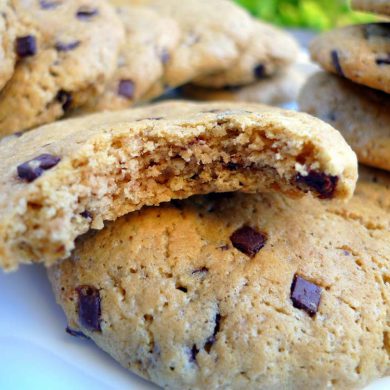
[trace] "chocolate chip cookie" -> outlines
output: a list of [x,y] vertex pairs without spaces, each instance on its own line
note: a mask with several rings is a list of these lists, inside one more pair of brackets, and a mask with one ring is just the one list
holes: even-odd
[[242,8],[232,2],[224,0],[200,0],[194,1],[172,0],[144,0],[135,2],[153,8],[158,14],[175,19],[181,29],[182,36],[179,44],[167,62],[164,77],[159,84],[158,90],[162,91],[167,87],[175,87],[201,76],[226,70],[238,60],[245,47],[249,44],[254,30],[254,22],[248,13]]
[[247,47],[241,55],[238,61],[225,71],[200,77],[192,81],[193,84],[209,88],[214,88],[235,87],[250,84],[280,72],[295,61],[298,55],[298,45],[290,34],[264,22],[256,21],[254,31]]
[[351,3],[352,8],[357,10],[371,12],[384,15],[390,16],[390,4],[388,0],[352,0]]
[[250,85],[239,87],[227,87],[219,89],[205,88],[190,84],[185,86],[181,89],[183,96],[193,99],[211,101],[234,101],[251,102],[275,105],[279,105],[293,101],[297,98],[298,92],[303,85],[306,79],[305,75],[292,67],[290,67],[276,75],[258,81]]
[[128,369],[164,388],[175,389],[356,389],[389,372],[390,335],[388,326],[390,302],[390,178],[373,181],[374,172],[358,185],[356,194],[349,204],[321,203],[312,198],[291,200],[279,194],[246,195],[237,193],[197,198],[132,213],[110,224],[103,231],[88,235],[79,241],[72,257],[48,270],[58,302],[66,312],[69,332],[86,335]]
[[82,107],[83,111],[115,110],[128,107],[145,95],[152,85],[163,77],[165,66],[179,42],[180,30],[176,22],[171,18],[160,16],[152,9],[140,6],[118,7],[118,14],[125,27],[125,43],[120,53],[116,72],[102,94],[98,94],[91,90],[88,91],[87,104]]
[[24,50],[22,37],[17,37],[17,21],[15,13],[10,0],[4,0],[0,2],[0,36],[1,40],[0,49],[0,90],[3,88],[7,81],[11,78],[14,71],[15,64],[18,59],[18,54],[23,55]]
[[325,73],[318,73],[310,79],[301,92],[299,102],[301,109],[329,123],[340,131],[356,153],[360,162],[375,167],[390,170],[390,96],[382,92],[358,85],[347,80]]
[[310,50],[313,60],[317,62],[326,70],[361,84],[390,93],[390,23],[383,22],[361,25],[349,26],[333,30],[320,35],[312,42]]
[[77,0],[59,1],[48,1],[16,0],[13,2],[18,21],[18,36],[16,42],[16,49],[19,59],[14,74],[0,94],[0,136],[22,131],[44,123],[51,122],[58,118],[81,102],[80,98],[75,96],[79,91],[92,85],[102,91],[105,83],[112,75],[116,67],[119,50],[124,38],[123,27],[115,12],[114,8],[104,0],[86,0],[81,2]]
[[314,196],[324,199],[346,199],[352,195],[357,177],[356,157],[339,132],[323,122],[308,115],[255,104],[223,103],[210,103],[198,104],[172,101],[137,109],[103,113],[61,121],[35,129],[20,136],[11,136],[0,143],[1,162],[0,167],[0,265],[6,269],[15,269],[21,262],[40,261],[50,264],[69,255],[73,247],[75,238],[91,229],[102,229],[104,220],[111,220],[147,205],[155,205],[174,199],[188,197],[195,194],[241,190],[245,192],[278,191],[297,197],[309,192]]

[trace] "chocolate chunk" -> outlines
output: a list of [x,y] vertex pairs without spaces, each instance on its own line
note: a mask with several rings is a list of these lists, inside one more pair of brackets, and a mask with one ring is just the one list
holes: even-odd
[[87,285],[83,285],[76,288],[79,297],[78,306],[78,311],[80,324],[87,329],[91,331],[101,331],[101,327],[100,323],[101,319],[101,303],[100,294],[98,289],[92,286]]
[[290,296],[294,307],[301,309],[305,311],[311,316],[313,316],[317,313],[320,302],[321,296],[321,288],[315,284],[308,281],[298,275],[295,275],[291,287],[291,294]]
[[253,71],[256,79],[261,79],[265,77],[265,66],[262,64],[260,64],[256,66]]
[[226,168],[231,171],[235,171],[239,169],[241,167],[242,167],[240,164],[232,162],[230,162],[226,164]]
[[80,214],[83,218],[87,219],[91,219],[92,221],[93,217],[92,214],[88,211],[86,210],[81,213]]
[[50,154],[43,154],[39,156],[22,164],[17,167],[17,171],[19,178],[24,180],[28,182],[32,182],[43,174],[47,170],[55,166],[60,162],[61,158],[57,156],[54,156]]
[[57,94],[56,99],[62,106],[64,112],[68,111],[71,107],[72,103],[72,96],[69,92],[62,90],[60,90]]
[[50,9],[58,7],[61,3],[62,2],[53,0],[52,1],[48,0],[40,0],[39,4],[40,4],[41,9]]
[[161,51],[160,58],[163,65],[167,64],[170,59],[170,54],[168,50],[164,49]]
[[20,37],[16,39],[16,52],[18,56],[22,58],[26,57],[33,56],[36,54],[37,50],[37,44],[35,36],[29,35],[21,37]]
[[125,97],[129,99],[131,99],[134,97],[135,87],[134,82],[131,80],[127,80],[123,79],[125,80],[120,80],[118,87],[118,94]]
[[73,329],[68,326],[67,326],[65,330],[66,332],[72,336],[77,337],[89,339],[90,338],[83,333],[84,332],[78,331]]
[[88,6],[81,6],[78,10],[76,14],[77,18],[81,19],[82,20],[86,20],[98,15],[99,12],[97,8],[92,7]]
[[254,257],[265,245],[267,239],[265,235],[259,232],[248,226],[245,226],[235,231],[231,236],[230,239],[234,247],[250,257]]
[[56,50],[60,52],[65,52],[73,50],[79,46],[80,45],[80,41],[76,40],[77,41],[67,42],[69,43],[61,42],[57,42],[55,45]]
[[221,314],[217,313],[214,322],[215,320],[215,324],[214,328],[213,333],[206,341],[204,349],[209,353],[212,346],[215,342],[216,340],[216,336],[220,329]]
[[338,74],[343,77],[345,77],[345,75],[341,66],[338,53],[336,50],[332,50],[334,51],[331,51],[331,60],[334,68],[337,73]]
[[194,344],[191,349],[190,354],[190,362],[196,362],[196,357],[199,352],[199,350],[196,346],[195,344]]
[[379,58],[376,59],[376,64],[380,66],[383,65],[390,65],[390,52],[389,54],[388,52],[387,57],[383,57]]
[[297,173],[296,180],[297,184],[303,184],[303,190],[305,190],[306,185],[310,190],[314,190],[318,194],[321,199],[327,199],[332,198],[335,192],[338,181],[338,176],[333,176],[327,175],[324,173],[312,170],[305,176]]

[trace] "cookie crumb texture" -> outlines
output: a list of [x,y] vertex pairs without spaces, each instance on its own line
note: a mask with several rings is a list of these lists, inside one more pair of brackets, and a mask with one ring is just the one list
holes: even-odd
[[[146,208],[123,217],[99,232],[89,234],[80,240],[72,257],[48,271],[58,300],[66,312],[70,328],[83,332],[127,368],[165,388],[174,389],[357,389],[390,371],[389,301],[390,241],[390,178],[370,173],[361,173],[364,178],[358,185],[356,194],[348,205],[322,202],[308,197],[292,201],[280,194],[229,194],[225,197],[197,197],[156,208]],[[77,288],[87,284],[99,291],[101,307],[100,330],[90,330],[80,312]],[[250,235],[266,234],[268,240],[253,257],[232,245],[230,237],[244,226],[251,226],[245,231]]]
[[322,34],[315,38],[311,44],[310,49],[312,59],[320,64],[326,71],[334,73],[360,84],[386,92],[390,94],[390,59],[389,55],[390,45],[390,23],[375,23],[342,27]]
[[112,6],[104,0],[86,0],[82,2],[75,0],[44,2],[28,0],[11,0],[17,22],[14,23],[15,44],[9,44],[19,57],[12,74],[0,95],[0,136],[30,129],[36,126],[50,122],[61,117],[71,109],[82,105],[87,97],[82,91],[89,88],[93,85],[95,90],[102,92],[105,85],[116,69],[119,51],[124,39],[123,27]]
[[[297,197],[309,192],[318,197],[346,199],[352,195],[357,177],[356,157],[339,133],[328,125],[308,115],[259,105],[221,104],[202,104],[170,102],[133,110],[98,114],[48,125],[24,134],[20,137],[11,136],[0,143],[3,163],[0,167],[1,178],[0,219],[0,264],[7,269],[15,269],[20,262],[42,261],[48,264],[69,255],[75,238],[91,229],[102,229],[104,220],[111,220],[147,205],[155,205],[174,199],[185,198],[195,194],[241,190],[245,192],[278,191]],[[41,155],[50,157],[56,164],[42,165]],[[337,177],[337,181],[329,193],[329,181],[330,177]],[[322,178],[312,186],[312,171]]]

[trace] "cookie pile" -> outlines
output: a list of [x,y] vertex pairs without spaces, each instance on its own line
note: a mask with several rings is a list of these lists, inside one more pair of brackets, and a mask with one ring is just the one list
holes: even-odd
[[[106,1],[33,1],[3,2],[3,42],[16,42],[16,50],[5,55],[0,103],[4,126],[1,134],[12,134],[0,140],[0,267],[7,271],[17,270],[21,264],[44,263],[55,294],[67,317],[66,331],[72,336],[89,338],[126,368],[166,389],[356,389],[390,372],[389,298],[390,294],[390,175],[382,171],[360,167],[354,152],[337,129],[311,115],[253,103],[167,101],[129,109],[120,109],[189,82],[217,89],[226,85],[253,85],[257,76],[284,77],[296,50],[289,36],[253,21],[250,16],[228,0],[128,0],[118,14]],[[256,33],[266,37],[268,30],[275,42],[269,46],[252,42]],[[22,133],[16,132],[44,122],[53,122]],[[65,113],[76,117],[54,121]]]
[[170,90],[190,82],[214,88],[239,86],[253,84],[256,80],[275,75],[272,81],[264,81],[264,90],[255,94],[258,102],[271,102],[289,100],[297,93],[298,85],[293,76],[290,65],[295,61],[298,47],[289,34],[267,24],[255,20],[244,10],[230,1],[222,0],[199,0],[192,2],[177,0],[130,0],[109,2],[105,0],[65,1],[33,1],[7,0],[2,3],[3,51],[0,78],[0,136],[21,132],[66,116],[72,116],[96,111],[121,109],[153,99]]
[[[322,119],[339,129],[348,142],[357,154],[360,162],[375,167],[390,171],[390,22],[379,22],[341,28],[322,34],[313,41],[311,47],[311,53],[313,60],[319,63],[328,73],[323,72],[315,75],[309,80],[301,92],[299,100],[301,109]],[[368,1],[356,0],[351,3],[356,9],[376,12],[390,16],[390,6],[388,1]]]

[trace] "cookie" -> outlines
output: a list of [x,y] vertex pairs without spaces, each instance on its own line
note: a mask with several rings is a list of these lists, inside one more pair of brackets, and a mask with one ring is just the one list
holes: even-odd
[[0,2],[0,36],[1,40],[0,51],[0,91],[12,76],[17,58],[17,46],[21,44],[20,40],[17,40],[17,19],[10,0],[4,0]]
[[249,85],[241,87],[228,87],[220,89],[215,89],[205,88],[190,84],[183,87],[181,91],[184,96],[193,99],[211,101],[228,101],[251,102],[275,105],[279,105],[293,101],[297,98],[299,90],[303,85],[306,79],[304,75],[292,67],[276,75],[261,80]]
[[319,73],[311,77],[300,94],[299,102],[301,110],[318,117],[327,122],[339,130],[357,154],[359,162],[375,167],[390,170],[390,97],[385,93],[355,84],[345,79],[325,73]]
[[371,12],[384,15],[390,16],[390,4],[388,0],[352,0],[351,3],[352,8],[356,10]]
[[[293,201],[278,194],[247,195],[243,194],[198,198],[132,213],[110,224],[103,231],[88,235],[79,241],[72,257],[49,270],[50,277],[58,302],[66,313],[69,331],[87,336],[127,368],[164,388],[175,389],[356,389],[390,371],[390,337],[389,330],[390,286],[387,282],[390,274],[390,187],[377,183],[365,182],[348,205],[321,203],[309,197]],[[387,208],[369,194],[381,194],[387,201]]]
[[294,62],[298,55],[298,45],[294,39],[290,34],[267,23],[256,21],[254,30],[249,44],[240,57],[238,61],[225,71],[200,77],[192,81],[193,84],[204,87],[211,88],[235,87],[250,84],[276,74]]
[[58,122],[27,132],[20,137],[12,136],[0,143],[1,163],[0,170],[0,266],[6,269],[15,269],[19,263],[32,261],[50,264],[69,255],[73,247],[75,238],[91,229],[102,229],[104,220],[111,220],[147,205],[155,205],[177,198],[185,198],[195,194],[241,190],[247,192],[270,190],[279,191],[297,197],[309,192],[314,196],[324,199],[338,198],[343,199],[349,198],[353,192],[357,176],[356,156],[338,132],[323,122],[308,115],[255,104],[213,103],[200,104],[172,101],[133,110],[102,113]]
[[128,107],[145,95],[152,85],[163,77],[165,65],[171,56],[173,51],[179,42],[180,32],[178,25],[173,19],[160,16],[153,10],[140,6],[127,6],[118,9],[118,13],[125,27],[125,44],[121,51],[116,72],[102,94],[98,94],[88,91],[88,103],[82,107],[83,111],[115,110]]
[[313,60],[317,62],[326,70],[352,80],[353,82],[390,93],[390,23],[372,23],[361,25],[349,26],[333,30],[320,35],[312,43],[310,49]]
[[104,0],[84,1],[70,0],[65,2],[49,1],[16,0],[14,3],[19,25],[18,38],[20,59],[13,75],[0,95],[0,136],[22,131],[44,123],[54,121],[74,106],[75,101],[81,103],[75,95],[81,90],[94,84],[99,89],[104,88],[104,84],[115,71],[119,50],[124,38],[122,26],[113,7]]
[[249,44],[254,30],[254,22],[246,11],[232,2],[224,0],[201,0],[193,1],[171,0],[144,0],[135,2],[151,7],[160,15],[166,16],[175,19],[181,29],[182,34],[180,42],[166,64],[164,78],[153,89],[157,89],[159,94],[167,87],[174,87],[184,84],[197,77],[212,73],[226,70],[238,60],[245,47]]

